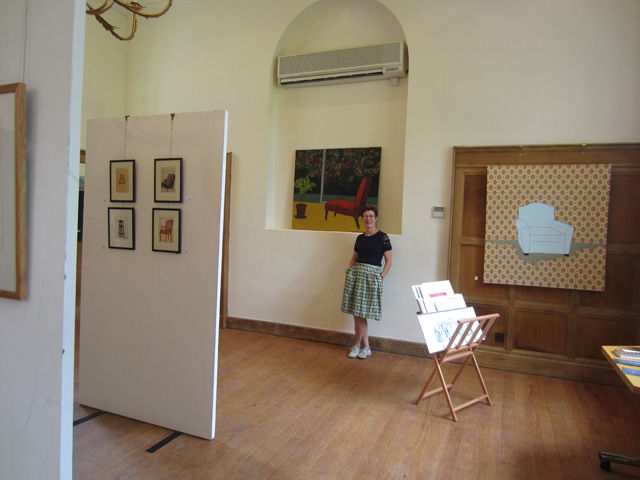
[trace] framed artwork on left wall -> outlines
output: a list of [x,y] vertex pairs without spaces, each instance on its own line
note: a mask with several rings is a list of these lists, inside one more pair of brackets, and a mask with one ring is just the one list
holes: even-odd
[[22,300],[27,298],[26,237],[26,190],[27,186],[26,175],[26,87],[24,83],[0,85],[0,297]]
[[119,249],[135,250],[135,212],[134,208],[122,208],[108,207],[108,248]]
[[115,202],[135,202],[135,160],[131,159],[129,160],[114,160],[110,161],[110,201]]
[[153,208],[152,215],[152,250],[158,252],[181,253],[181,235],[182,231],[181,216],[181,209],[171,209]]
[[164,159],[155,159],[154,178],[154,202],[182,203],[182,158],[166,158]]

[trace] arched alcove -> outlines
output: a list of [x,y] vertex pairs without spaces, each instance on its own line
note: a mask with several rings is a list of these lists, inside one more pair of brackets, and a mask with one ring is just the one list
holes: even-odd
[[[271,143],[269,165],[267,216],[267,228],[291,228],[295,151],[303,149],[365,147],[375,146],[382,147],[382,154],[378,202],[380,213],[379,227],[389,233],[400,234],[402,226],[402,194],[408,77],[400,79],[396,86],[387,80],[379,80],[335,85],[319,85],[297,88],[277,87],[275,77],[270,100]],[[377,0],[320,0],[302,11],[289,25],[283,33],[274,53],[274,66],[278,56],[347,48],[405,40],[403,29],[391,11]]]

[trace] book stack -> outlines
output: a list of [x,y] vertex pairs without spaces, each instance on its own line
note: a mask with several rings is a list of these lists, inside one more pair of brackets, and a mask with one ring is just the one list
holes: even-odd
[[618,348],[614,350],[614,354],[618,357],[622,359],[631,360],[635,360],[640,361],[640,349],[627,347],[629,348]]
[[[444,350],[449,343],[458,326],[458,321],[476,317],[474,309],[467,306],[461,293],[455,294],[449,280],[424,283],[410,287],[420,310],[416,313],[424,336],[428,351],[432,354]],[[464,344],[469,342],[470,338],[465,340]],[[461,339],[456,338],[456,344]]]

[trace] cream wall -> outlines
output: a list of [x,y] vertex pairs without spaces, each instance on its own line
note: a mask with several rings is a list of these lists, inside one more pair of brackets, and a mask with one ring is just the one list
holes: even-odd
[[[370,335],[414,341],[422,340],[409,287],[413,283],[446,278],[447,268],[452,146],[459,145],[604,142],[639,141],[640,123],[640,3],[635,0],[543,0],[534,2],[522,0],[385,0],[380,2],[395,16],[409,47],[410,69],[407,85],[406,132],[395,132],[393,136],[405,135],[402,179],[401,234],[392,236],[394,264],[385,286],[384,321],[370,325]],[[298,231],[271,228],[277,215],[273,185],[289,183],[292,167],[278,157],[288,148],[273,141],[279,135],[273,113],[278,109],[278,92],[273,84],[274,58],[286,29],[312,1],[288,0],[203,1],[177,5],[162,19],[142,23],[136,39],[127,47],[125,99],[126,112],[133,115],[225,109],[229,110],[229,148],[234,154],[231,207],[229,312],[230,316],[342,331],[352,331],[351,319],[339,311],[343,274],[355,238],[354,234]],[[327,102],[365,84],[327,87]],[[327,0],[313,8],[317,15],[331,14],[336,2]],[[445,220],[430,219],[430,208],[435,205],[448,207]],[[356,1],[348,15],[353,19],[366,2]],[[350,126],[337,119],[331,127],[348,133]],[[377,128],[376,117],[362,128]],[[314,136],[317,132],[300,131],[300,136]]]
[[27,299],[23,301],[0,298],[0,478],[16,480],[69,479],[72,474],[72,434],[76,240],[78,185],[78,152],[80,144],[80,123],[82,80],[82,55],[84,43],[84,3],[80,0],[61,2],[42,0],[2,1],[0,11],[0,84],[25,81],[27,89]]
[[[267,182],[266,227],[291,229],[295,151],[303,149],[377,146],[382,148],[378,205],[380,217],[378,226],[387,233],[398,234],[402,233],[402,213],[404,158],[408,80],[402,77],[396,84],[385,81],[371,81],[347,85],[317,85],[313,88],[274,88],[271,93],[270,143],[273,147],[269,157],[268,171],[274,176]],[[395,16],[382,4],[368,0],[325,0],[311,6],[291,21],[284,32],[274,52],[275,56],[322,51],[346,47],[405,41],[405,35]]]
[[89,16],[86,25],[86,43],[84,53],[84,73],[87,80],[84,85],[82,108],[82,133],[81,142],[82,148],[86,148],[86,140],[87,120],[97,118],[112,118],[125,116],[125,84],[127,43],[118,41],[104,30],[102,26]]

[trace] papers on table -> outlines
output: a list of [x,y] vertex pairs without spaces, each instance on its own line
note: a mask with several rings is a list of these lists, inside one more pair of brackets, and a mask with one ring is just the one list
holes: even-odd
[[[454,294],[450,281],[444,281],[430,282],[412,286],[411,288],[419,307],[418,320],[426,342],[428,351],[434,353],[444,350],[450,342],[458,326],[458,321],[476,317],[473,307],[467,307],[462,294]],[[453,345],[458,344],[464,331],[460,331]],[[468,344],[471,338],[465,338],[461,345]],[[474,331],[477,324],[476,321],[470,331]]]

